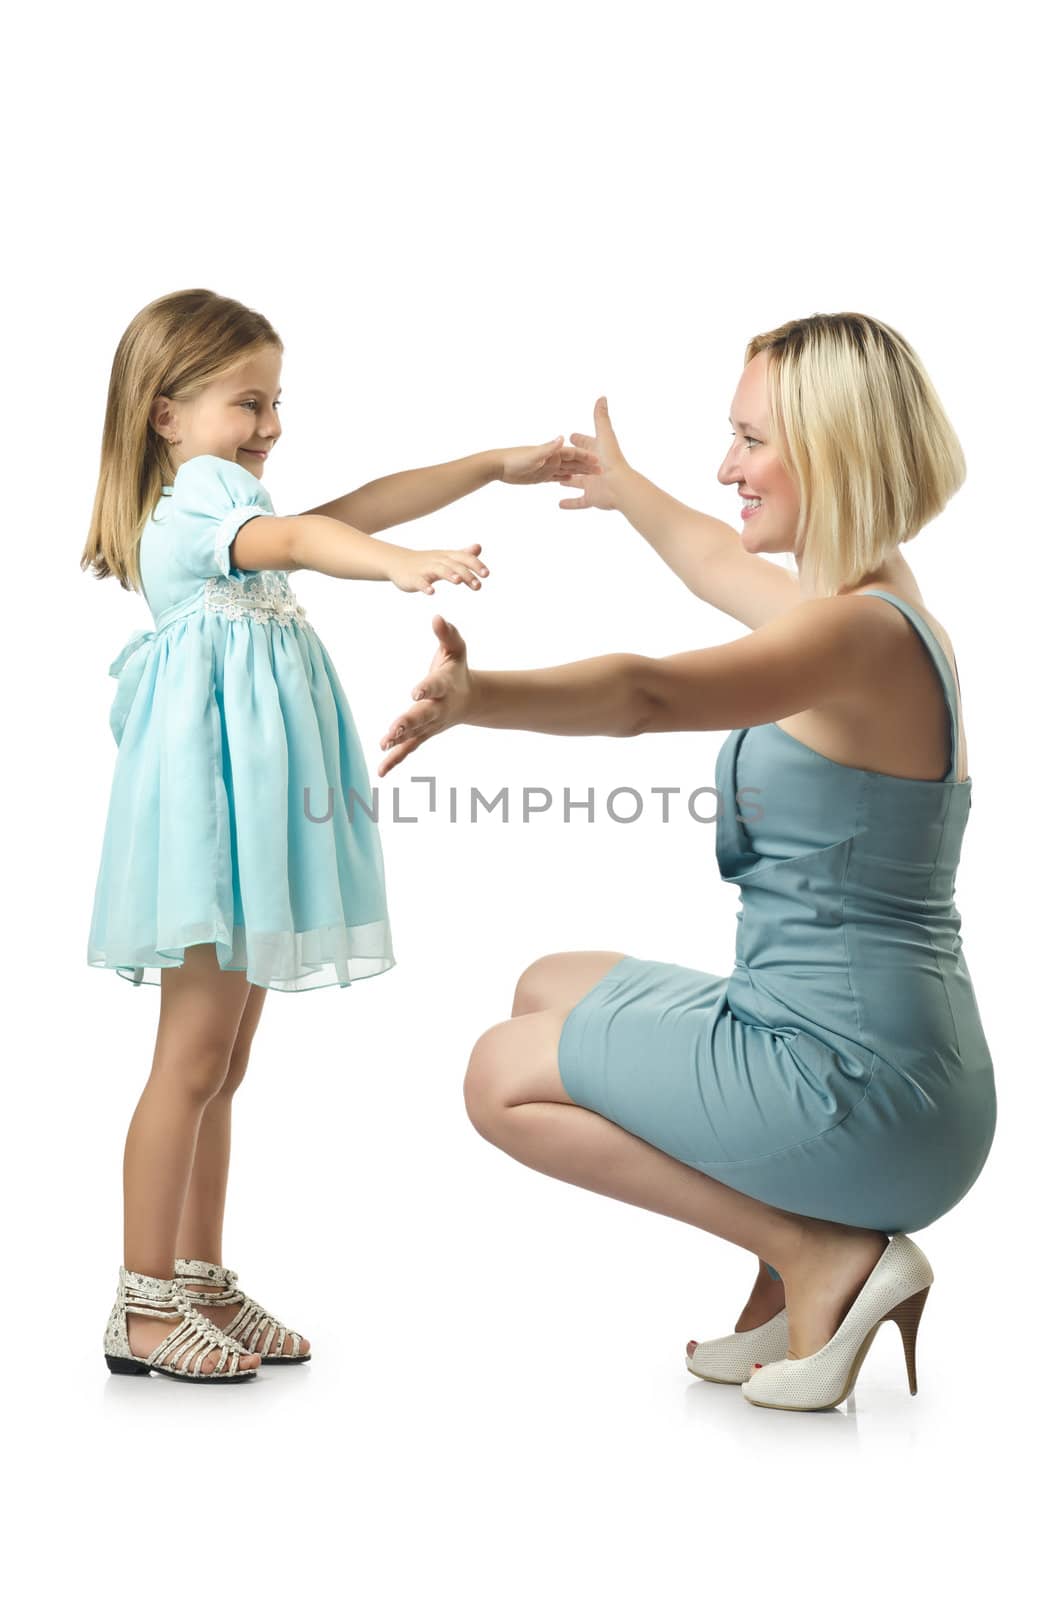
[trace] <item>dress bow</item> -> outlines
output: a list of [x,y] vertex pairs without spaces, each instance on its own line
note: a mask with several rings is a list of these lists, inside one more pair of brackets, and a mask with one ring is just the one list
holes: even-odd
[[110,712],[110,724],[116,743],[120,745],[126,721],[147,661],[146,646],[157,637],[157,630],[141,629],[131,636],[119,654],[109,667],[109,675],[119,680]]

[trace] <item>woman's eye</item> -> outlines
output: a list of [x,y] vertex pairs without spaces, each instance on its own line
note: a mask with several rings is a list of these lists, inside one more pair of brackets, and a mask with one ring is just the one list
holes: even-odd
[[[243,405],[251,405],[256,407],[258,403],[255,399],[251,399],[240,403]],[[278,408],[283,402],[280,400],[276,400],[273,405]]]
[[[750,437],[745,435],[744,438],[748,444],[756,444],[761,442]],[[731,437],[736,437],[735,433],[731,433]]]

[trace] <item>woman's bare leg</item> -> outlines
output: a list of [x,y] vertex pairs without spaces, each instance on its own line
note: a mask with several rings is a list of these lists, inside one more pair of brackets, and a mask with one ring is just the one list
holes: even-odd
[[[602,950],[550,954],[534,962],[524,972],[517,983],[511,1013],[513,1017],[537,1011],[556,1009],[566,1014],[624,956],[623,952]],[[766,1260],[759,1259],[757,1274],[748,1298],[735,1323],[734,1331],[743,1332],[759,1327],[772,1318],[785,1304],[784,1279],[771,1277]],[[693,1351],[697,1341],[689,1340],[688,1353]]]
[[[159,1025],[151,1072],[131,1120],[125,1147],[124,1172],[125,1229],[123,1262],[130,1270],[162,1278],[172,1278],[178,1227],[190,1179],[198,1133],[204,1110],[224,1081],[247,996],[246,974],[220,971],[214,944],[187,947],[183,966],[162,969]],[[173,1323],[131,1312],[127,1319],[130,1348],[135,1355],[147,1356],[173,1327]],[[240,1367],[257,1367],[259,1356],[240,1357]],[[203,1370],[210,1370],[219,1358],[216,1352],[204,1359]]]
[[885,1233],[849,1228],[773,1208],[687,1166],[592,1111],[574,1104],[566,1093],[558,1072],[558,1045],[566,1010],[529,1011],[487,1030],[473,1050],[465,1082],[465,1102],[472,1122],[483,1136],[526,1165],[554,1177],[697,1226],[746,1249],[775,1266],[786,1282],[790,1354],[800,1358],[822,1347],[832,1336],[888,1241]]
[[[223,1084],[207,1105],[201,1118],[193,1166],[177,1235],[175,1255],[188,1259],[223,1263],[223,1224],[230,1156],[233,1097],[246,1076],[252,1044],[268,991],[264,986],[250,984]],[[201,1304],[197,1308],[220,1328],[229,1325],[238,1313],[238,1307],[227,1305],[216,1308]],[[281,1345],[260,1351],[264,1354],[293,1354],[293,1340],[289,1334]],[[219,1286],[190,1279],[196,1289],[219,1291]],[[309,1354],[310,1341],[301,1336],[300,1353]]]

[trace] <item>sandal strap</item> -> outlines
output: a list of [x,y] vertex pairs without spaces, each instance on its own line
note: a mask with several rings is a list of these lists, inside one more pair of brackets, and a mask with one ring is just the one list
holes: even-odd
[[291,1359],[301,1353],[301,1335],[283,1325],[237,1287],[238,1273],[220,1264],[191,1258],[175,1258],[174,1269],[180,1279],[196,1279],[223,1284],[221,1292],[196,1290],[182,1282],[182,1290],[187,1299],[194,1305],[213,1305],[240,1304],[241,1310],[224,1331],[243,1344],[244,1348],[263,1355],[271,1351],[282,1352],[289,1336],[292,1342]]
[[288,1335],[292,1341],[292,1351],[288,1359],[298,1356],[301,1350],[301,1338],[299,1334],[287,1328],[264,1310],[256,1301],[244,1295],[244,1302],[241,1310],[226,1331],[253,1353],[266,1354],[282,1352]]
[[180,1319],[183,1313],[179,1303],[181,1291],[175,1278],[163,1279],[134,1272],[121,1265],[119,1269],[118,1296],[123,1310],[137,1312],[167,1320]]
[[240,1358],[246,1353],[243,1347],[189,1305],[184,1312],[180,1324],[164,1338],[147,1359],[153,1365],[163,1365],[177,1371],[199,1376],[204,1358],[216,1350],[221,1353],[212,1371],[201,1376],[208,1377],[236,1373],[239,1369]]
[[[219,1264],[190,1258],[176,1258],[174,1265],[175,1274],[181,1282],[182,1291],[191,1303],[197,1305],[236,1305],[244,1299],[242,1292],[235,1288],[238,1277],[237,1273]],[[200,1280],[220,1285],[219,1290],[206,1291],[192,1288],[190,1282],[184,1280]]]

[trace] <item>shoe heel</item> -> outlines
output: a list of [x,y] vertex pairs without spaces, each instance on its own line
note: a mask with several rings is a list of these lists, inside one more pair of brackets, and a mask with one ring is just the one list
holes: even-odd
[[917,1389],[915,1350],[917,1331],[929,1290],[930,1284],[893,1308],[888,1318],[897,1324],[902,1337],[910,1395],[916,1395]]
[[107,1366],[112,1373],[124,1375],[138,1375],[151,1376],[148,1367],[141,1362],[107,1354],[105,1358]]

